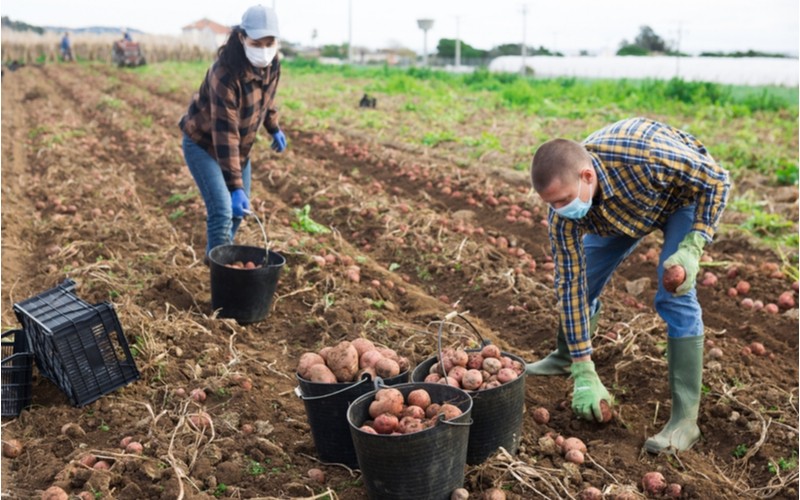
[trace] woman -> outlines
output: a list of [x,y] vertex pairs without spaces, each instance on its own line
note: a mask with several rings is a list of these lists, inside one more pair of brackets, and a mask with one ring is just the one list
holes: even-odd
[[208,71],[198,93],[194,95],[187,112],[180,121],[180,127],[183,132],[183,149],[185,160],[205,202],[207,213],[207,225],[206,264],[211,250],[217,246],[231,244],[244,215],[249,211],[251,168],[249,154],[261,123],[273,138],[272,149],[280,153],[286,148],[286,139],[279,127],[277,110],[273,104],[280,76],[280,65],[277,52],[279,34],[276,14],[272,9],[258,5],[246,10],[239,26],[234,27],[227,41],[218,51],[218,57]]

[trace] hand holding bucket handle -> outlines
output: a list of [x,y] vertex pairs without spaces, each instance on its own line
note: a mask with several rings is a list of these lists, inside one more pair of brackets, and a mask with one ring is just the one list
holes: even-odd
[[269,256],[270,244],[264,227],[259,217],[254,212],[249,209],[244,209],[243,211],[244,215],[252,215],[256,220],[261,230],[264,239],[265,247],[266,252],[264,265],[268,264]]

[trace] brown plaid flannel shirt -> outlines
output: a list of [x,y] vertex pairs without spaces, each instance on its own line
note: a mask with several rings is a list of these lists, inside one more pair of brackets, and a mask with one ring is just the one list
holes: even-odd
[[279,130],[278,113],[274,100],[280,76],[280,63],[277,58],[264,70],[249,68],[240,80],[230,74],[218,61],[214,62],[208,71],[198,93],[193,96],[187,112],[180,120],[180,127],[185,134],[217,160],[221,168],[229,190],[243,188],[241,170],[247,161],[259,127],[262,123],[271,135]]

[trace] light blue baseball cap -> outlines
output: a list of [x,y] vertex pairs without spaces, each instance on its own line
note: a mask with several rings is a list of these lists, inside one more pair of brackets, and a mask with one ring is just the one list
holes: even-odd
[[244,30],[249,38],[257,40],[266,37],[279,37],[279,33],[277,15],[273,9],[260,5],[256,5],[248,9],[242,16],[241,26]]

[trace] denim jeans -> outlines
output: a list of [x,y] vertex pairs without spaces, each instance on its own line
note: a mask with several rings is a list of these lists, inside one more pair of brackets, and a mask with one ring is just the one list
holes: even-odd
[[[655,309],[667,325],[668,337],[674,338],[698,336],[703,334],[702,312],[694,288],[685,295],[674,297],[663,288],[662,280],[663,272],[663,262],[677,250],[679,244],[691,230],[694,220],[695,204],[678,210],[669,217],[663,229],[664,243],[661,250],[657,271],[658,287],[654,302]],[[587,268],[588,299],[591,305],[591,313],[595,312],[599,306],[598,297],[615,269],[635,248],[641,240],[624,236],[615,236],[603,237],[589,233],[583,239]]]
[[[184,134],[182,144],[185,161],[198,187],[205,204],[207,213],[206,226],[207,238],[206,255],[214,248],[221,245],[232,244],[237,230],[243,218],[233,216],[232,209],[231,195],[225,182],[222,171],[217,161],[202,148]],[[251,166],[249,159],[242,169],[243,188],[249,199],[251,183]]]

